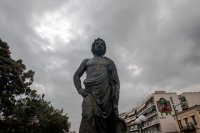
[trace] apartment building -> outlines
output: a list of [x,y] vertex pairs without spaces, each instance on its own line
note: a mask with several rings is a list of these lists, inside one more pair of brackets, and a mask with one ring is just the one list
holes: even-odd
[[180,95],[179,96],[180,102],[183,104],[181,104],[183,111],[179,112],[177,112],[177,118],[175,118],[175,115],[173,115],[176,121],[177,132],[178,131],[179,133],[181,129],[182,132],[191,132],[200,133],[200,92],[185,92]]
[[[125,119],[129,128],[131,133],[135,133],[138,132],[138,124],[137,126],[134,122],[138,116],[139,117],[140,115],[144,115],[147,119],[142,126],[142,129],[144,133],[173,133],[177,132],[177,131],[174,118],[172,116],[175,112],[174,113],[173,106],[176,106],[174,105],[179,104],[179,99],[178,95],[174,92],[166,93],[168,92],[162,91],[155,91],[155,93],[151,94],[144,99],[134,110],[130,110],[130,111],[123,114],[123,116]],[[181,107],[180,106],[175,109],[178,111],[182,111]]]
[[120,113],[120,117],[124,119],[127,124],[127,125],[129,128],[130,130],[130,126],[131,126],[134,119],[134,115],[136,110],[134,109],[136,108],[133,108],[129,110],[128,111],[121,114]]
[[[181,132],[194,133],[200,133],[200,105],[195,105],[193,106],[188,108],[182,111],[177,113],[176,125],[178,132],[183,131]],[[173,115],[174,117],[176,116],[174,115]],[[178,118],[178,122],[177,120]]]
[[[148,119],[142,124],[142,129],[144,133],[177,133],[179,130],[177,122],[176,124],[175,112],[178,113],[182,112],[198,104],[200,104],[200,92],[185,92],[178,96],[176,92],[155,91],[155,92],[147,96],[137,107],[133,108],[130,110],[121,114],[120,117],[122,117],[126,121],[128,126],[131,133],[135,133],[139,131],[139,126],[134,123],[134,122],[138,116],[143,115]],[[193,116],[189,118],[193,119]],[[186,126],[183,123],[182,126]],[[184,103],[185,104],[180,104],[180,103]],[[196,128],[198,127],[196,124]],[[182,115],[181,118],[183,117]]]
[[187,109],[196,105],[200,105],[200,92],[185,92],[180,95],[179,96],[180,102],[185,103],[181,105],[183,110]]

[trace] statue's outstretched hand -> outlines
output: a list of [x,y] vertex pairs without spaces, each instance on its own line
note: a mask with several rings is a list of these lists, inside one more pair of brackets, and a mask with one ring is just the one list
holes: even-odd
[[82,88],[78,90],[78,93],[84,97],[86,97],[88,94],[89,93],[84,90],[86,89],[82,89]]

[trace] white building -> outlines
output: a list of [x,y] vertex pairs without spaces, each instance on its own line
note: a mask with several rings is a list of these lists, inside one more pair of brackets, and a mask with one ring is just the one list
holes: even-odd
[[[143,115],[148,119],[142,125],[143,132],[146,133],[177,133],[177,129],[174,117],[171,115],[174,115],[176,110],[176,112],[180,112],[184,109],[186,109],[200,103],[200,92],[186,92],[179,95],[175,92],[156,91],[152,94],[151,94],[144,99],[137,107],[130,110],[126,112],[121,114],[120,117],[124,118],[128,125],[131,133],[139,132],[138,131],[138,126],[134,122],[139,115]],[[181,106],[179,102],[182,102],[187,103]]]

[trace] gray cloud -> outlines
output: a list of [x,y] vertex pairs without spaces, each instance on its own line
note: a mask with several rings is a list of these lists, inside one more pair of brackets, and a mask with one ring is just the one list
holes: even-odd
[[45,93],[47,99],[51,101],[54,106],[58,108],[63,108],[69,115],[72,125],[72,130],[78,130],[81,114],[81,103],[82,99],[77,93],[73,84],[72,77],[75,71],[83,59],[93,57],[90,51],[93,40],[98,37],[102,37],[107,42],[107,51],[106,55],[115,61],[121,81],[120,111],[126,111],[134,106],[147,95],[157,89],[171,91],[176,91],[180,93],[184,91],[200,91],[200,80],[199,76],[200,72],[200,56],[199,52],[200,48],[199,42],[200,28],[200,17],[199,10],[200,2],[187,0],[179,1],[151,1],[139,0],[133,1],[129,0],[125,2],[109,0],[93,1],[86,0],[84,1],[77,0],[71,1],[60,0],[55,2],[49,0],[39,1],[30,1],[20,0],[16,2],[9,0],[0,0],[0,30],[1,28],[0,36],[4,41],[8,42],[11,48],[12,56],[15,59],[23,59],[26,66],[36,72],[34,87],[41,93]]

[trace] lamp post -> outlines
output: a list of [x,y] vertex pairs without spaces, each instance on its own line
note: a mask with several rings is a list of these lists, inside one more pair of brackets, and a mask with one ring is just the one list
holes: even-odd
[[141,115],[134,121],[135,125],[136,123],[139,127],[140,125],[141,133],[143,133],[142,127],[145,121],[147,120],[145,116],[144,115]]

